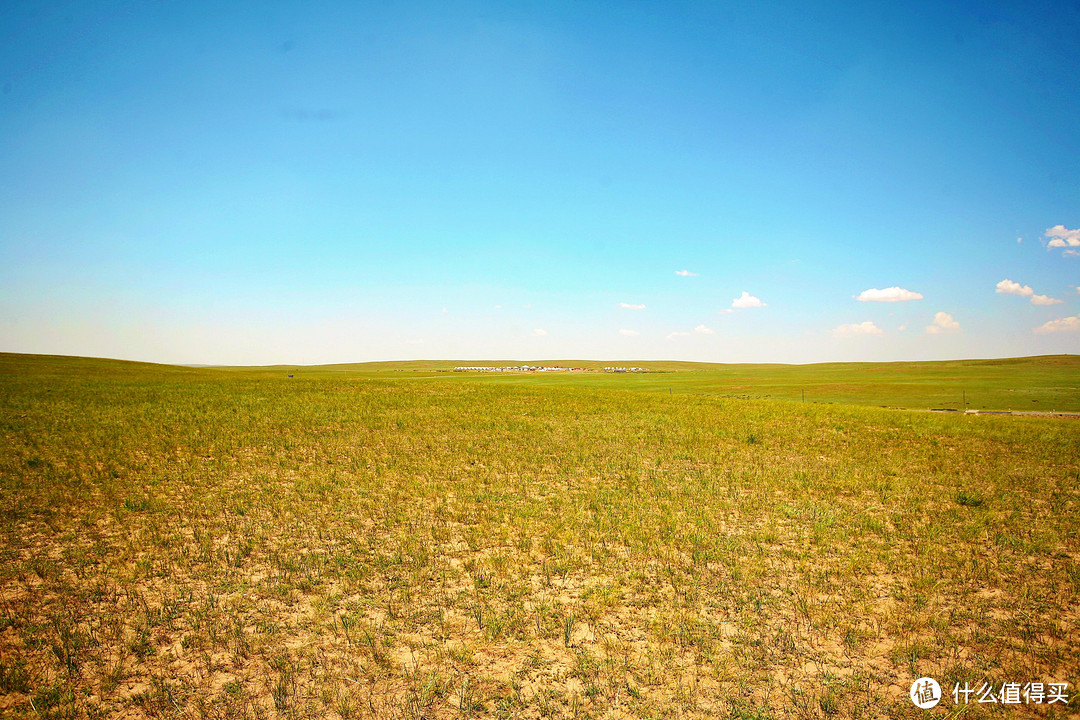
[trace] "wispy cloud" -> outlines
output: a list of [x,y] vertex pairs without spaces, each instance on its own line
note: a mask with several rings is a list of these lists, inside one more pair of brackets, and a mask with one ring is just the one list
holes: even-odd
[[619,306],[623,309],[642,310],[647,307],[643,304],[635,304],[623,302],[620,302]]
[[715,331],[703,324],[699,324],[693,328],[693,332],[681,331],[675,331],[668,334],[667,339],[671,339],[681,337],[687,337],[695,335],[715,335]]
[[923,295],[917,292],[910,291],[896,286],[883,289],[871,288],[862,292],[854,298],[861,302],[899,302],[923,299]]
[[[1049,239],[1046,247],[1053,248],[1080,247],[1080,229],[1069,230],[1063,225],[1056,225],[1046,230],[1045,237]],[[1073,255],[1078,253],[1066,251],[1066,255]]]
[[1026,285],[1023,285],[1005,278],[996,285],[996,292],[1000,294],[1007,294],[1030,298],[1030,302],[1035,305],[1053,305],[1062,303],[1062,300],[1050,297],[1046,295],[1037,295],[1031,287]]
[[532,335],[536,337],[544,337],[548,335],[548,332],[544,329],[538,328],[533,330]]
[[733,300],[732,307],[741,309],[748,308],[757,308],[767,306],[758,298],[751,295],[747,292],[743,291],[740,297]]
[[1080,331],[1080,315],[1050,321],[1034,329],[1034,333],[1043,334],[1057,332],[1067,332]]
[[869,335],[872,336],[882,336],[884,332],[871,321],[865,321],[861,323],[855,323],[840,325],[831,332],[834,338],[844,338]]
[[618,333],[624,336],[631,337],[638,336],[640,333],[637,331],[629,329],[620,329]]
[[960,328],[959,324],[949,313],[943,312],[937,312],[931,325],[926,326],[926,332],[929,334],[943,334],[957,332]]
[[676,271],[675,272],[676,275],[684,277],[694,277],[698,276],[698,274],[685,269],[684,270]]

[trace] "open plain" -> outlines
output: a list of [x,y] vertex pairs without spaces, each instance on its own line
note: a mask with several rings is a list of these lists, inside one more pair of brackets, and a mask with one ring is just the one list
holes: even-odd
[[[930,716],[907,697],[913,679],[934,676],[946,695],[933,717],[1068,717],[1080,702],[1080,425],[1074,419],[916,412],[912,409],[1080,411],[1080,362],[1074,355],[992,361],[785,366],[735,366],[640,362],[646,373],[454,374],[453,363],[408,363],[286,368],[189,368],[67,357],[0,354],[0,714],[22,718],[869,718]],[[1066,682],[1070,703],[954,704],[953,688]]]

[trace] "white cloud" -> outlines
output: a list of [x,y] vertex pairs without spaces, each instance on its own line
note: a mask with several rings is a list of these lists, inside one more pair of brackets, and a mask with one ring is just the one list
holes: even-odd
[[902,331],[900,332],[906,331],[907,327],[907,325],[905,324],[898,327],[898,331]]
[[444,306],[441,310],[441,311],[443,314],[447,314],[448,313],[448,309],[445,307]]
[[1050,238],[1047,248],[1070,247],[1080,247],[1080,229],[1070,230],[1063,225],[1057,225],[1046,230],[1045,237]]
[[1080,251],[1073,249],[1068,249],[1063,252],[1063,256],[1068,257],[1080,257]]
[[949,313],[943,312],[937,312],[934,317],[933,324],[926,327],[926,332],[930,334],[940,334],[956,332],[960,329],[959,323],[953,319]]
[[620,329],[619,332],[621,335],[630,337],[637,336],[640,334],[638,331],[627,329]]
[[638,310],[642,310],[647,307],[643,304],[633,304],[624,302],[620,302],[620,308],[625,309]]
[[897,302],[923,299],[923,295],[917,292],[911,291],[895,286],[879,290],[876,288],[865,290],[854,298],[862,302]]
[[857,323],[846,324],[839,326],[832,331],[833,337],[840,338],[844,338],[864,335],[883,336],[883,331],[870,321],[866,321],[861,323]]
[[1041,334],[1056,332],[1065,332],[1080,331],[1080,315],[1077,315],[1047,322],[1039,327],[1034,329],[1034,332]]
[[676,331],[668,334],[666,339],[670,339],[678,337],[684,337],[689,336],[693,333],[687,332]]
[[1022,243],[1023,239],[1022,237],[1018,237],[1017,239],[1017,243],[1019,244]]
[[1031,297],[1034,293],[1033,289],[1029,286],[1022,286],[1018,283],[1010,280],[1006,278],[998,283],[996,287],[996,292],[1000,294],[1009,294],[1027,297]]
[[548,335],[547,330],[538,328],[533,330],[532,335],[536,337],[544,337]]
[[493,309],[500,310],[502,309],[502,305],[495,305]]
[[1062,304],[1063,300],[1054,298],[1044,295],[1033,295],[1031,298],[1031,304],[1044,306],[1049,305]]
[[725,308],[718,311],[718,314],[727,314],[735,312],[733,309],[729,308]]
[[694,328],[694,333],[699,334],[713,335],[716,332],[703,324],[700,324]]
[[691,272],[685,269],[680,271],[675,271],[675,274],[684,277],[693,277],[698,276],[698,273]]
[[1063,302],[1062,300],[1050,297],[1046,295],[1036,295],[1030,286],[1022,285],[1009,279],[1005,279],[997,284],[996,289],[996,293],[1016,295],[1030,298],[1030,302],[1035,305],[1050,305],[1059,304]]
[[763,307],[767,304],[764,303],[758,298],[751,295],[747,292],[743,291],[740,297],[733,300],[732,305],[733,308],[752,308]]

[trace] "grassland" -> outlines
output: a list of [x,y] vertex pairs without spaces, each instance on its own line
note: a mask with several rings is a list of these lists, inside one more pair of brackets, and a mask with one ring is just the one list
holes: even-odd
[[[545,364],[598,370],[606,366],[644,366],[651,372],[628,374],[591,373],[509,374],[486,375],[464,372],[464,377],[485,377],[487,381],[514,384],[632,389],[678,394],[693,394],[736,399],[774,399],[807,402],[915,409],[939,408],[1027,412],[1080,411],[1080,356],[1071,355],[1004,359],[927,362],[864,363],[829,363],[805,365],[751,364],[740,365],[678,362],[549,361]],[[428,378],[434,373],[449,373],[458,362],[411,361],[299,367],[233,368],[245,374],[259,372],[271,376],[290,373],[305,377]],[[521,364],[521,361],[487,361],[470,363],[476,365]]]
[[[647,375],[471,376],[437,372],[433,366],[299,369],[195,369],[82,359],[0,355],[0,713],[13,717],[236,718],[725,718],[925,717],[906,697],[912,679],[929,674],[941,683],[1068,682],[1070,706],[970,706],[968,715],[1064,717],[1075,709],[1080,660],[1080,424],[1075,420],[920,413],[830,402],[874,397],[864,404],[906,406],[900,386],[935,392],[914,366],[896,375],[817,365],[820,391],[832,381],[837,394],[794,403],[791,389],[809,384],[783,368],[739,370],[759,383],[738,393],[722,369],[688,368]],[[1051,398],[1057,409],[1077,409],[1078,365],[1068,357],[979,366],[931,367],[988,396],[1014,391]],[[950,698],[929,715],[956,716]]]

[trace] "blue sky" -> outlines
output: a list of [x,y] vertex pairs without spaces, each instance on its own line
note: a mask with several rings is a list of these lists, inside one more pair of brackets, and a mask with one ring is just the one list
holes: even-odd
[[865,4],[621,3],[251,3],[7,2],[0,18],[0,351],[89,355],[178,363],[310,363],[397,359],[682,359],[720,362],[937,359],[1077,352],[1080,346],[1080,66],[1074,55],[1080,20],[1076,3]]

